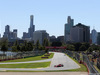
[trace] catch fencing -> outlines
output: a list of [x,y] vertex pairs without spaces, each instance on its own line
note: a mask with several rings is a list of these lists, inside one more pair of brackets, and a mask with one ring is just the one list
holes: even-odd
[[86,65],[89,71],[89,75],[100,75],[96,69],[95,69],[93,65],[89,60],[87,55],[83,53],[80,54],[80,53],[72,51],[66,50],[66,54],[75,59],[78,61],[82,61],[83,64],[86,64],[85,67]]
[[4,54],[2,55],[0,55],[0,61],[12,60],[17,59],[25,58],[29,57],[42,55],[45,54],[45,51],[29,51],[27,52],[17,52],[16,54],[12,54],[8,55],[8,56]]

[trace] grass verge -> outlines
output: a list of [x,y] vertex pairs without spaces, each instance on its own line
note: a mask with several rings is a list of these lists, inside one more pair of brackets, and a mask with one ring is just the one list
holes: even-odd
[[93,65],[96,70],[100,73],[100,71],[97,66]]
[[27,58],[19,59],[13,60],[1,61],[1,63],[4,62],[22,62],[29,61],[33,61],[40,60],[49,59],[53,57],[54,53],[51,53],[50,57],[49,55],[48,58],[40,58],[46,54],[40,56],[36,56]]
[[52,62],[42,62],[40,63],[29,63],[17,64],[8,64],[10,65],[6,64],[2,64],[1,63],[0,68],[44,68],[50,66],[50,63]]

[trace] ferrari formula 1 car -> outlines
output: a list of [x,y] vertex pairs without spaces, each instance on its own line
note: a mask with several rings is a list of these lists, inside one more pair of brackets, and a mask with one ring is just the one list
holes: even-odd
[[54,67],[63,67],[65,65],[61,64],[57,64],[59,65],[54,65]]

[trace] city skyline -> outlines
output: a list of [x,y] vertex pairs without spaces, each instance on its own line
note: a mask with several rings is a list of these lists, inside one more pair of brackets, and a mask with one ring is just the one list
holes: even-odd
[[[90,26],[90,30],[94,29],[93,28],[94,25],[96,27],[94,28],[98,31],[96,32],[100,32],[99,25],[100,24],[99,21],[100,17],[98,17],[100,10],[98,10],[100,5],[99,6],[100,1],[96,1],[86,0],[82,1],[78,0],[72,1],[73,0],[69,1],[68,0],[58,1],[59,0],[51,1],[53,0],[49,1],[43,0],[44,1],[36,0],[38,1],[33,0],[29,1],[25,0],[20,1],[6,0],[2,0],[4,1],[0,1],[1,3],[0,7],[1,11],[0,18],[0,32],[2,36],[6,25],[10,25],[11,29],[18,29],[18,37],[22,37],[23,32],[28,32],[27,29],[28,28],[29,28],[30,21],[29,18],[30,15],[34,15],[35,18],[33,19],[35,20],[34,23],[36,27],[36,30],[47,30],[47,31],[50,35],[61,36],[59,35],[64,35],[64,25],[67,21],[67,17],[70,16],[74,19],[74,25],[81,23]],[[58,27],[57,28],[57,29],[54,28]],[[95,13],[97,14],[94,14]]]

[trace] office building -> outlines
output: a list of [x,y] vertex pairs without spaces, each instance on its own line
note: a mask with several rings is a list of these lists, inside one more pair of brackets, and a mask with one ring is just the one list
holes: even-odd
[[97,36],[98,34],[97,39],[97,44],[100,45],[100,32],[98,32]]
[[76,24],[78,25],[72,27],[70,32],[72,32],[70,34],[71,42],[90,42],[90,27],[82,24],[80,23]]
[[68,16],[67,23],[65,24],[64,37],[65,43],[66,43],[71,40],[70,35],[70,30],[73,26],[74,24],[74,20],[70,18],[72,17]]
[[36,43],[38,39],[40,41],[38,42],[42,45],[45,38],[47,38],[49,41],[49,34],[45,31],[47,30],[38,30],[34,32],[33,33],[34,36],[33,37],[34,43]]
[[48,38],[50,38],[50,42],[56,42],[57,40],[57,38],[53,35]]
[[14,29],[13,32],[13,38],[16,39],[17,39],[17,29]]
[[32,40],[33,38],[33,33],[35,30],[35,25],[33,25],[34,23],[33,24],[34,16],[32,14],[30,17],[30,28],[28,30],[29,36]]
[[64,43],[64,36],[58,36],[57,39],[58,42],[60,42]]
[[3,37],[9,39],[10,39],[10,26],[8,25],[5,26],[5,31]]
[[71,41],[72,42],[83,42],[83,28],[82,28],[75,26],[72,28],[71,29],[70,35]]
[[91,36],[92,44],[97,44],[97,32],[94,28],[91,33]]
[[34,16],[32,14],[30,17],[30,27],[28,29],[28,34],[27,32],[23,32],[22,40],[23,38],[23,40],[32,41],[33,39],[33,33],[35,30],[34,20]]
[[10,40],[11,42],[11,38],[12,39],[16,40],[17,38],[17,29],[14,29],[12,33],[12,31],[10,31],[10,26],[8,25],[5,26],[5,31],[3,37],[3,38],[7,38],[9,42]]

